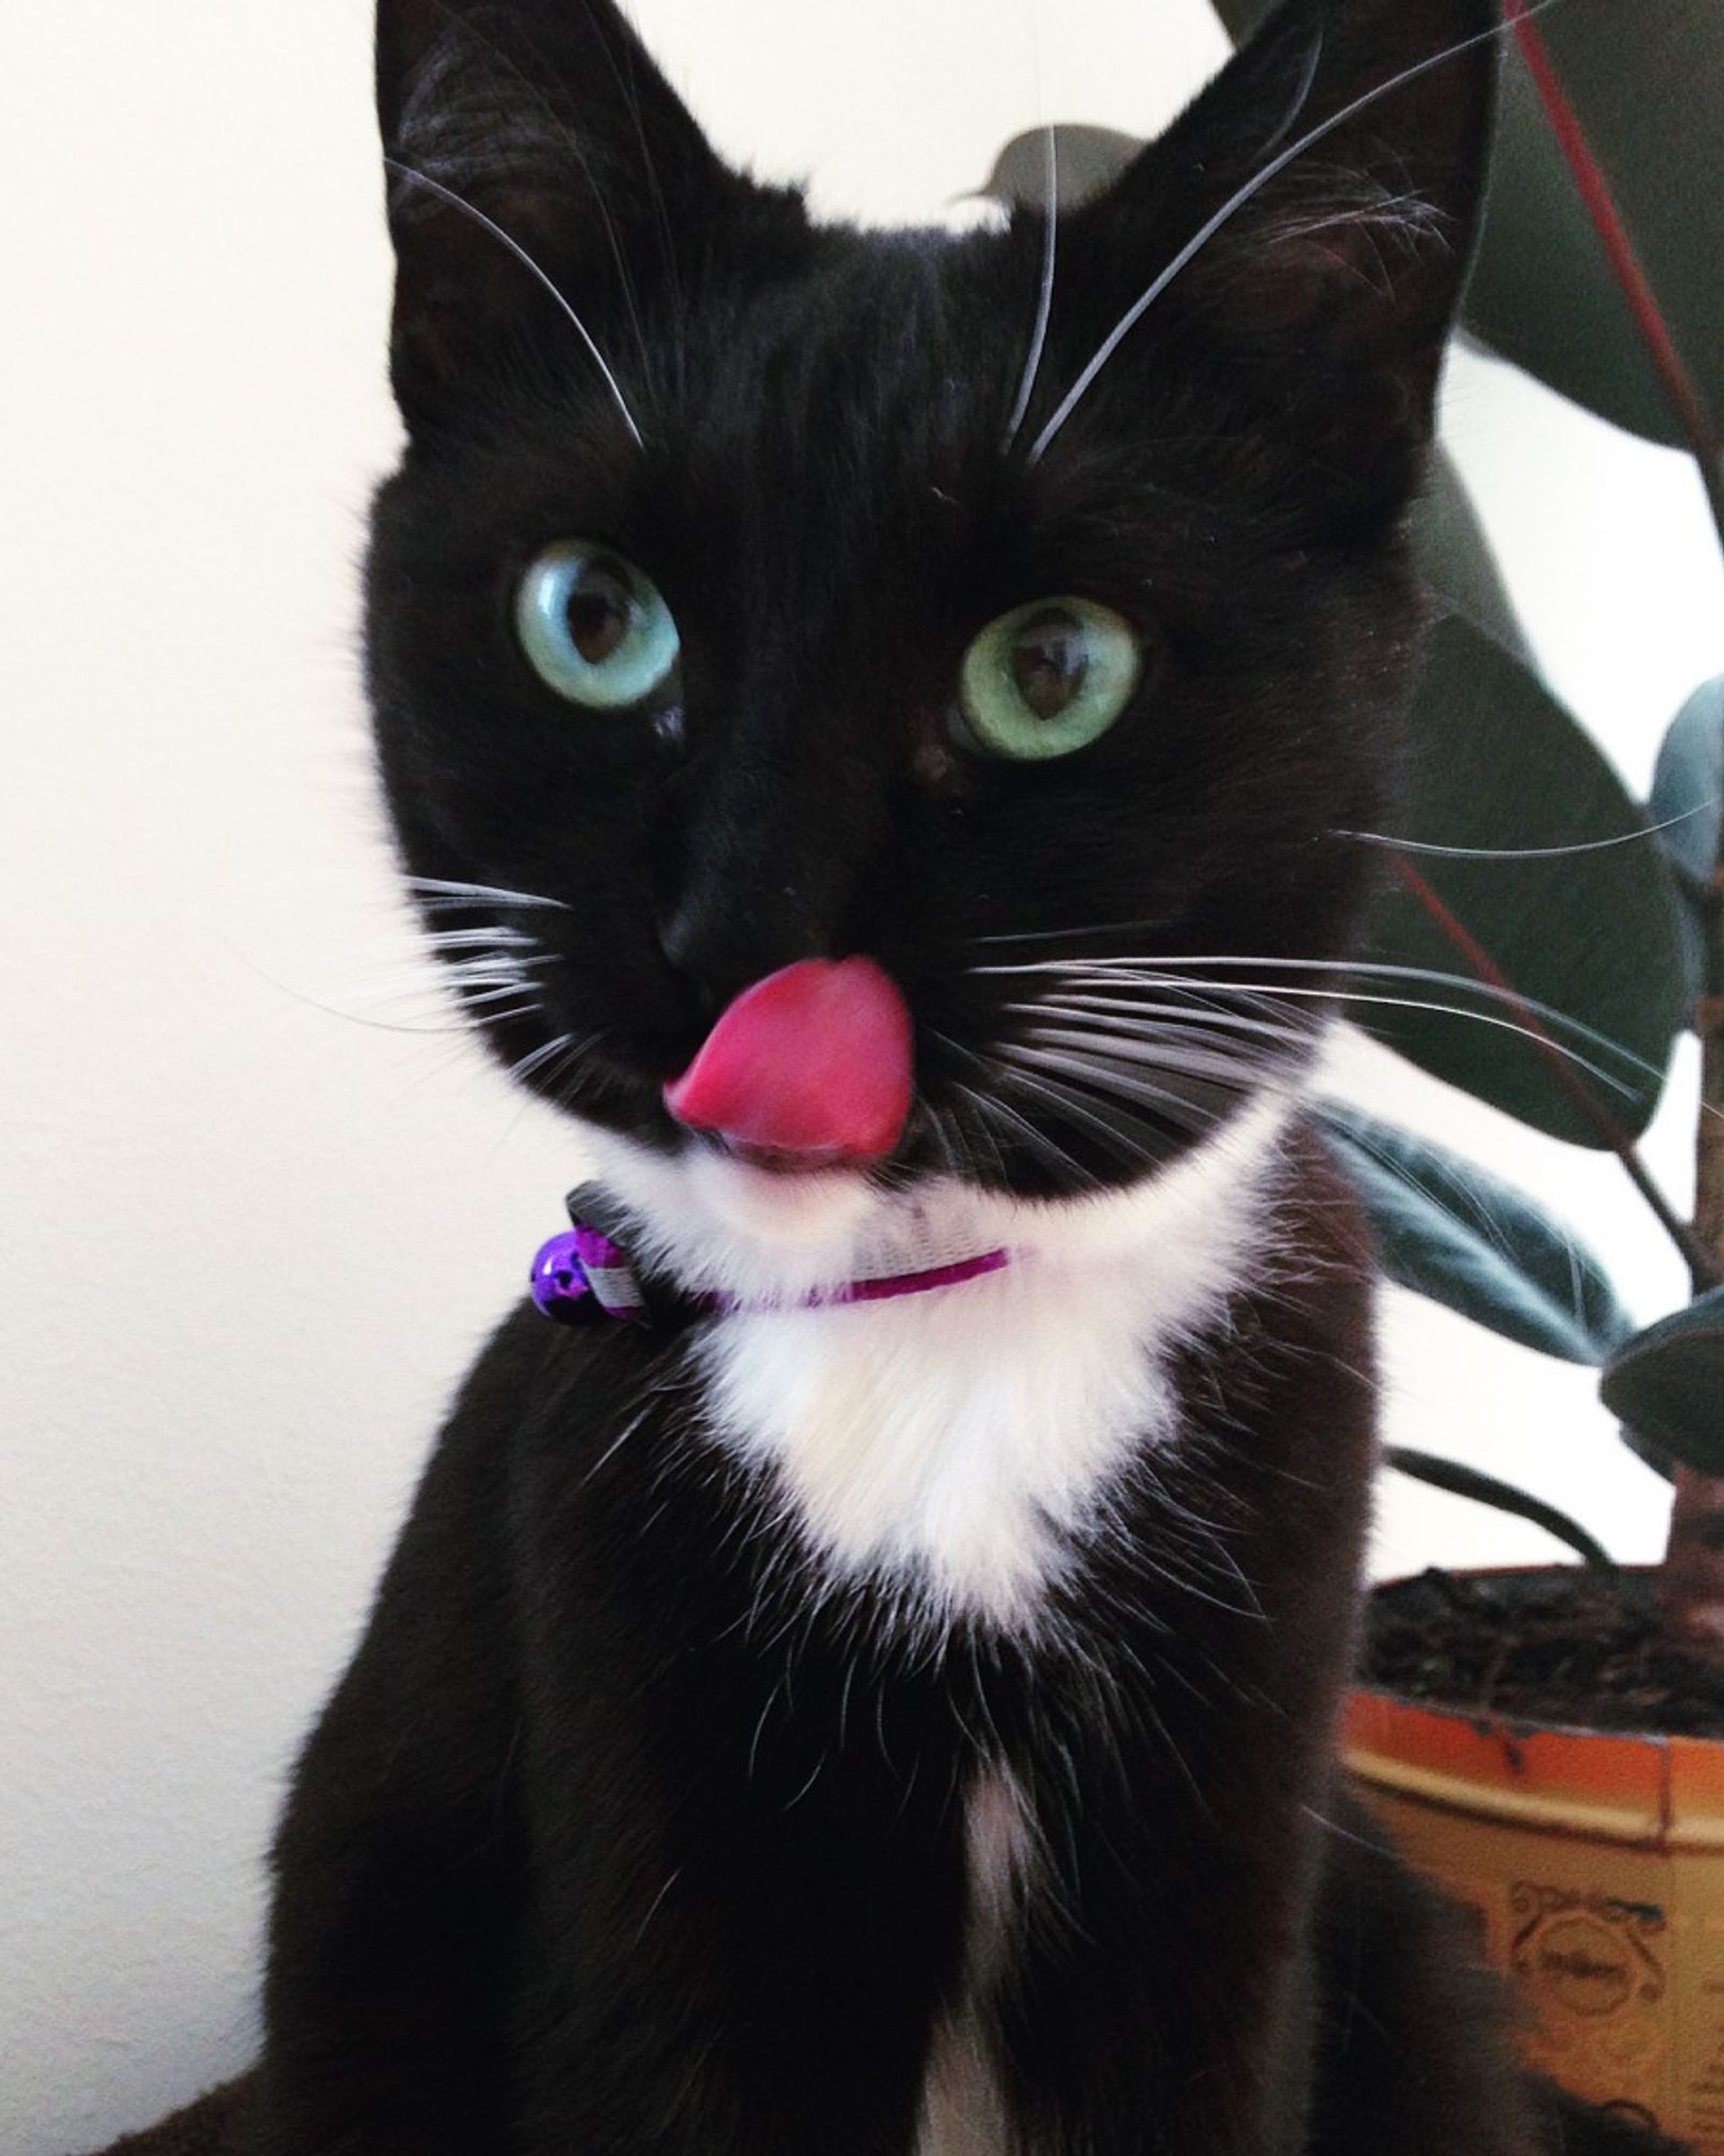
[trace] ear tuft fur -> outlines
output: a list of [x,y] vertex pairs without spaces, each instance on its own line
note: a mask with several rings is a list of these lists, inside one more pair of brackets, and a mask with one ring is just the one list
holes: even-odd
[[1282,10],[1242,58],[1255,87],[1264,69],[1297,83],[1280,137],[1258,153],[1262,165],[1288,160],[1218,234],[1217,244],[1193,264],[1193,284],[1242,337],[1297,335],[1336,362],[1407,366],[1434,381],[1430,356],[1446,334],[1462,287],[1480,205],[1498,62],[1495,0],[1333,0]]
[[1345,425],[1354,463],[1380,445],[1398,474],[1385,490],[1409,482],[1410,453],[1428,440],[1442,349],[1463,287],[1482,192],[1498,58],[1496,0],[1289,0],[1161,139],[1145,151],[1110,191],[1073,216],[1071,254],[1109,264],[1109,286],[1119,290],[1118,263],[1129,261],[1143,286],[1174,264],[1161,312],[1216,347],[1222,365],[1280,371],[1300,409],[1301,424],[1320,441],[1326,412]]
[[594,321],[597,338],[613,317],[638,334],[639,289],[662,278],[670,251],[686,245],[729,190],[740,188],[609,0],[379,0],[376,96],[389,177],[388,207],[398,268],[391,349],[391,378],[409,427],[429,427],[470,400],[499,365],[546,336],[567,338],[567,312]]

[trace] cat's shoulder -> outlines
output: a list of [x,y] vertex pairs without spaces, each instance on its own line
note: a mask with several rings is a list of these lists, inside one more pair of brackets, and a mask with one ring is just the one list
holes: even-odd
[[542,1442],[548,1430],[564,1451],[603,1443],[612,1415],[623,1402],[659,1382],[682,1347],[679,1334],[611,1319],[595,1309],[591,1320],[570,1324],[550,1322],[527,1297],[511,1307],[479,1348],[460,1384],[443,1431],[437,1456],[482,1471]]

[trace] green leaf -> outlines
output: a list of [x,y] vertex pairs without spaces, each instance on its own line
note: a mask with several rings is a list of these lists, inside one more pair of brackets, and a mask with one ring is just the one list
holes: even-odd
[[1444,1147],[1337,1101],[1318,1104],[1319,1121],[1361,1196],[1377,1233],[1383,1269],[1389,1279],[1525,1345],[1572,1362],[1601,1364],[1635,1328],[1603,1267],[1556,1219],[1516,1188]]
[[[1632,36],[1620,0],[1565,0],[1536,21],[1565,95],[1629,233],[1658,311],[1713,419],[1724,409],[1724,193],[1717,184],[1720,106],[1724,101],[1724,13],[1714,0],[1633,0]],[[1616,423],[1666,443],[1684,440],[1536,95],[1517,41],[1510,39],[1490,223],[1468,305],[1468,323],[1504,355]]]
[[1690,996],[1689,1023],[1694,1022],[1701,996],[1723,990],[1720,895],[1715,882],[1724,830],[1724,677],[1697,689],[1674,720],[1660,748],[1649,809],[1655,824],[1664,825],[1658,839],[1671,865],[1679,902],[1678,909]]
[[[1672,877],[1642,812],[1581,727],[1535,677],[1469,622],[1456,617],[1437,626],[1413,712],[1410,796],[1386,834],[1410,842],[1403,852],[1388,851],[1387,889],[1372,921],[1366,956],[1374,966],[1412,969],[1406,973],[1359,972],[1347,1015],[1422,1068],[1552,1135],[1596,1148],[1611,1141],[1574,1093],[1579,1087],[1623,1136],[1639,1135],[1653,1115],[1673,1038],[1685,1019],[1688,999]],[[1534,1008],[1544,1043],[1521,1038],[1512,999],[1466,984],[1494,972]],[[1491,858],[1419,849],[1504,849],[1521,858]],[[1468,1016],[1412,1007],[1418,1003],[1456,1005]],[[1580,851],[1559,850],[1620,838],[1629,841]]]
[[1617,1433],[1623,1445],[1644,1464],[1667,1482],[1675,1482],[1676,1464],[1670,1455],[1630,1425],[1624,1423],[1619,1425]]
[[1416,506],[1413,521],[1414,550],[1421,574],[1446,612],[1459,612],[1525,663],[1531,664],[1533,655],[1479,516],[1452,461],[1439,447],[1434,453],[1423,497]]
[[1021,206],[1038,210],[1045,209],[1048,189],[1048,136],[1055,136],[1055,204],[1067,210],[1101,192],[1119,176],[1143,145],[1139,138],[1113,128],[1083,123],[1057,123],[1015,135],[1001,149],[987,179],[975,193],[1007,207]]
[[[1681,439],[1679,431],[1628,304],[1544,110],[1543,103],[1517,42],[1507,39],[1487,220],[1465,306],[1465,324],[1486,345],[1567,396],[1634,432],[1667,443]],[[1624,56],[1632,41],[1621,38],[1619,18],[1617,45]]]
[[[1724,409],[1724,190],[1716,182],[1721,110],[1724,106],[1724,12],[1714,0],[1569,0],[1539,12],[1536,23],[1585,139],[1627,228],[1658,312],[1714,420]],[[1488,212],[1463,316],[1466,327],[1504,356],[1618,425],[1665,444],[1684,442],[1617,277],[1552,127],[1517,40],[1508,34]],[[1273,0],[1214,0],[1216,13],[1236,40],[1270,13]]]
[[1671,861],[1697,885],[1710,889],[1720,858],[1720,838],[1724,836],[1724,676],[1701,686],[1682,708],[1664,737],[1656,768],[1649,809],[1654,822],[1671,825],[1660,833],[1660,841]]
[[1605,1369],[1600,1390],[1605,1405],[1643,1437],[1684,1464],[1711,1476],[1724,1475],[1724,1289],[1720,1287],[1654,1324],[1619,1348]]

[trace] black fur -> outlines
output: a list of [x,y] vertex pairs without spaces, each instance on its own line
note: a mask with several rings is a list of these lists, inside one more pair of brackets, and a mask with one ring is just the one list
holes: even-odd
[[[669,1153],[684,1145],[660,1097],[736,990],[796,958],[866,952],[902,986],[916,1022],[917,1106],[887,1180],[928,1172],[965,1059],[1011,1037],[1010,987],[971,971],[996,936],[1069,951],[1342,958],[1367,894],[1360,855],[1328,834],[1376,821],[1391,788],[1421,612],[1400,537],[1475,211],[1491,98],[1490,0],[1297,0],[1113,190],[1064,224],[1050,341],[1016,443],[1003,443],[1036,304],[1042,220],[958,239],[811,229],[796,200],[726,172],[604,0],[383,0],[379,83],[400,270],[392,365],[410,443],[378,503],[370,576],[370,663],[383,769],[409,871],[550,897],[536,1009],[480,1022],[510,1062],[570,1029],[590,1045],[533,1079],[574,1113]],[[995,2001],[994,2052],[1030,2156],[1519,2156],[1614,2146],[1526,2085],[1508,2062],[1498,1996],[1334,1783],[1333,1720],[1350,1664],[1372,1448],[1368,1260],[1344,1191],[1313,1140],[1293,1136],[1271,1233],[1227,1313],[1174,1370],[1181,1436],[1111,1492],[1112,1533],[1081,1536],[1035,1645],[966,1619],[912,1628],[884,1585],[808,1588],[809,1561],[772,1485],[703,1439],[691,1332],[505,1324],[469,1379],[427,1472],[361,1648],[304,1754],[279,1837],[258,2134],[272,2156],[909,2156],[932,2029],[961,1973],[963,1795],[980,1756],[1007,1760],[1033,1798],[1046,1868]],[[1043,767],[990,762],[953,727],[954,680],[967,640],[1012,604],[1076,591],[1131,620],[1152,655],[1135,707],[1090,750]],[[648,569],[681,625],[683,670],[670,704],[620,717],[571,708],[528,669],[509,628],[514,581],[541,547],[591,534]],[[1040,1197],[1150,1175],[1239,1097],[1222,1087],[1161,1117],[1104,1094],[970,1157],[976,1181]],[[1259,194],[1171,286],[1038,459],[1029,453],[1082,365],[1157,269],[1271,154],[1402,70],[1475,42],[1333,131]],[[611,364],[641,445],[568,317],[494,234],[409,165],[510,233],[577,311]],[[1206,1573],[1185,1545],[1188,1515],[1213,1522],[1229,1567]]]
[[[668,1142],[659,1084],[686,1063],[714,1010],[747,982],[807,954],[866,950],[910,992],[924,1102],[958,1076],[940,1034],[973,1045],[998,1033],[1002,1000],[964,974],[981,935],[1122,921],[1130,951],[1329,955],[1346,946],[1365,870],[1327,832],[1373,823],[1386,789],[1418,617],[1397,530],[1428,430],[1436,350],[1470,229],[1491,56],[1473,53],[1319,146],[1319,169],[1267,189],[1145,321],[1039,463],[1000,448],[1034,312],[1041,221],[963,240],[809,231],[796,205],[713,170],[662,87],[646,99],[653,166],[638,165],[633,110],[607,109],[618,84],[651,82],[646,57],[597,10],[539,4],[427,13],[432,75],[452,96],[469,40],[477,95],[542,112],[550,165],[533,187],[514,164],[496,189],[459,165],[471,198],[528,237],[620,370],[647,439],[638,453],[571,323],[488,233],[398,172],[396,383],[416,431],[377,506],[370,647],[383,762],[409,869],[561,897],[574,912],[534,923],[562,954],[542,1020],[491,1029],[511,1060],[565,1024],[603,1039],[555,1089],[563,1105]],[[1482,0],[1426,0],[1415,8],[1297,8],[1106,198],[1068,221],[1050,343],[1023,443],[1153,271],[1254,165],[1295,99],[1319,26],[1325,55],[1305,122],[1487,22]],[[1137,714],[1070,763],[1026,769],[974,758],[951,744],[952,687],[968,638],[1011,603],[1074,588],[1113,604],[1145,631],[1155,660]],[[685,724],[672,735],[572,709],[526,669],[509,637],[506,595],[532,553],[567,533],[595,532],[650,571],[683,629]],[[1383,185],[1430,198],[1429,230],[1336,241],[1373,165]],[[1078,1128],[1060,1132],[1086,1173],[1121,1181],[1142,1167]],[[483,262],[452,378],[442,316]],[[1321,176],[1332,178],[1342,224],[1266,247],[1266,234],[1326,214]],[[409,58],[399,28],[383,38],[386,123]],[[1046,1183],[1046,1164],[1007,1144],[1013,1186]],[[603,179],[616,258],[585,190]],[[901,1165],[928,1165],[925,1131]]]

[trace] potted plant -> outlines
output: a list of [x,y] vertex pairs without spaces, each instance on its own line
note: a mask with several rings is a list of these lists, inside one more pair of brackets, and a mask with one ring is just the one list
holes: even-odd
[[[1669,1551],[1660,1569],[1628,1574],[1568,1516],[1467,1466],[1403,1450],[1389,1456],[1404,1472],[1533,1518],[1575,1548],[1584,1565],[1525,1575],[1432,1575],[1379,1589],[1347,1737],[1350,1765],[1410,1852],[1476,1911],[1487,1952],[1526,1987],[1529,2052],[1580,2094],[1621,2107],[1724,2156],[1724,678],[1699,687],[1665,732],[1649,801],[1639,803],[1539,677],[1502,578],[1454,468],[1439,454],[1418,542],[1439,615],[1414,717],[1409,793],[1395,832],[1360,837],[1384,850],[1385,894],[1348,995],[1348,1016],[1417,1065],[1545,1133],[1614,1156],[1684,1256],[1693,1299],[1644,1330],[1629,1318],[1605,1266],[1542,1206],[1453,1151],[1335,1103],[1323,1112],[1375,1219],[1388,1277],[1528,1346],[1594,1366],[1625,1440],[1673,1482]],[[1629,22],[1612,0],[1506,1],[1503,91],[1491,202],[1462,331],[1616,425],[1693,452],[1724,544],[1724,206],[1711,172],[1724,81],[1724,14],[1712,0],[1644,0]],[[1702,1062],[1694,1219],[1684,1221],[1637,1154],[1683,1028],[1699,1034]],[[1008,144],[986,190],[998,196],[1082,195],[1112,175],[1136,144],[1104,129],[1057,127]],[[1236,39],[1268,13],[1271,0],[1213,0]]]

